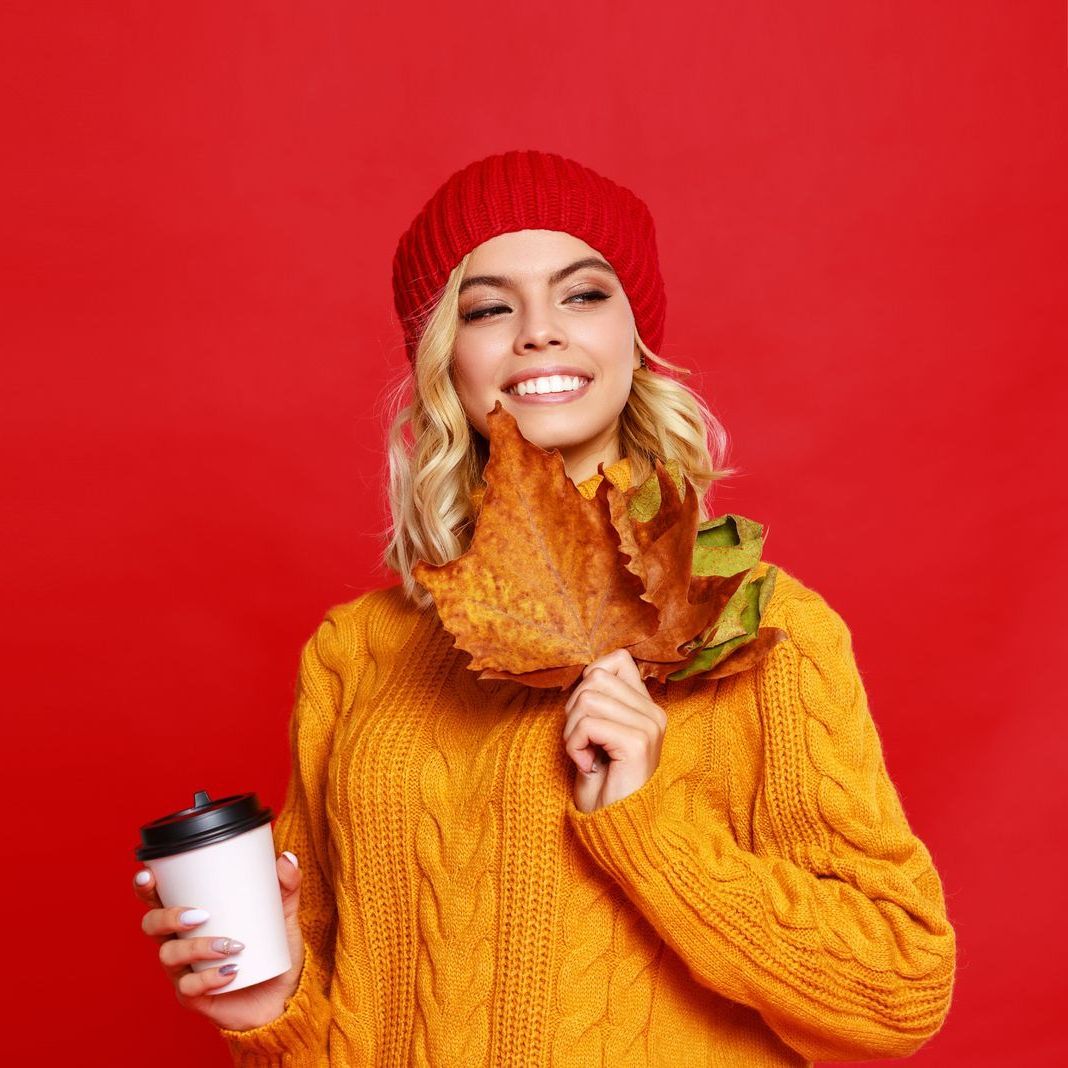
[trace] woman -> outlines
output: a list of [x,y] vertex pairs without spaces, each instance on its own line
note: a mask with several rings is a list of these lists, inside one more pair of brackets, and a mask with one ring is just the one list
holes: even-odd
[[[941,1027],[952,997],[956,942],[930,853],[912,833],[886,769],[845,624],[820,595],[781,570],[762,621],[789,635],[752,669],[715,682],[699,676],[649,689],[625,648],[590,664],[571,693],[477,679],[411,573],[416,562],[447,563],[470,546],[487,454],[488,414],[499,400],[530,442],[561,453],[568,476],[588,498],[603,475],[624,490],[650,474],[655,459],[676,461],[702,496],[719,476],[726,436],[701,399],[656,367],[680,370],[658,358],[666,307],[651,217],[637,196],[573,161],[545,152],[508,152],[469,165],[440,187],[401,239],[394,262],[395,295],[413,368],[411,403],[399,413],[389,437],[392,535],[385,557],[402,581],[331,609],[303,650],[291,730],[294,769],[274,834],[294,966],[284,977],[218,997],[241,960],[227,940],[176,939],[205,918],[193,908],[162,909],[146,871],[135,889],[150,907],[143,922],[182,1003],[217,1023],[238,1064],[783,1065],[909,1055]],[[220,968],[192,972],[193,960],[220,960]]]

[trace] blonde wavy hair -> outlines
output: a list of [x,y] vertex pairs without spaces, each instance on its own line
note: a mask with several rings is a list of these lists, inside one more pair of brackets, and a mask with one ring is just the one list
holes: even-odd
[[[433,604],[429,592],[413,578],[412,569],[420,559],[436,565],[454,560],[469,548],[477,514],[470,494],[483,483],[482,473],[488,458],[488,443],[470,424],[452,381],[451,368],[459,314],[459,289],[471,253],[467,254],[453,270],[436,303],[416,316],[421,332],[413,372],[407,372],[388,390],[388,494],[392,522],[385,534],[389,541],[381,559],[386,568],[401,575],[404,596],[423,611]],[[685,384],[648,368],[634,370],[632,390],[620,416],[619,456],[629,458],[633,484],[639,484],[655,471],[654,460],[676,460],[699,495],[701,521],[709,518],[713,483],[737,473],[737,468],[723,466],[729,445],[727,432],[699,394]],[[654,354],[635,332],[635,343],[651,367],[662,367],[687,376],[691,372]]]

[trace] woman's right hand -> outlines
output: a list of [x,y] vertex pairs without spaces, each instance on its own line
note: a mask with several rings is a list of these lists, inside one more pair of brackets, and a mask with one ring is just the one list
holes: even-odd
[[[226,939],[204,937],[178,938],[176,933],[193,930],[209,917],[193,905],[165,909],[159,898],[153,876],[146,868],[138,872],[133,881],[135,895],[149,907],[142,920],[142,931],[158,943],[160,962],[173,984],[179,1004],[209,1018],[220,1028],[246,1030],[269,1023],[283,1013],[286,999],[296,991],[304,961],[304,943],[298,920],[299,893],[301,873],[291,853],[284,853],[277,859],[276,866],[281,892],[292,965],[289,971],[272,979],[227,994],[215,995],[206,991],[222,988],[233,981],[234,973],[221,974],[229,956],[245,947],[238,943],[236,950]],[[220,967],[193,972],[191,962],[202,960],[218,961]]]

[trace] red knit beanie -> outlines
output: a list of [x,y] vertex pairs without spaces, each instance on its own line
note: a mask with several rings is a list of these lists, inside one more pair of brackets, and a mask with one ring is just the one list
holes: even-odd
[[628,298],[641,339],[655,353],[662,343],[667,301],[658,259],[653,219],[646,205],[632,192],[576,162],[553,153],[530,150],[513,150],[473,162],[451,176],[430,198],[400,240],[393,261],[394,304],[404,331],[408,357],[413,364],[425,317],[432,308],[453,269],[463,256],[485,241],[499,234],[527,229],[559,230],[580,238],[603,255],[613,267]]

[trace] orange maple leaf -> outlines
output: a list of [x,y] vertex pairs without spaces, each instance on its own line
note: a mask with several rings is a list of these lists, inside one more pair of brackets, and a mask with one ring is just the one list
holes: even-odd
[[643,679],[652,676],[662,682],[688,658],[688,651],[678,648],[691,642],[718,618],[748,573],[744,569],[729,577],[696,575],[692,573],[694,548],[699,517],[697,495],[689,480],[683,479],[685,496],[680,499],[675,483],[664,465],[657,461],[655,466],[661,502],[654,516],[643,522],[631,517],[626,507],[613,507],[612,515],[617,527],[627,532],[621,535],[621,543],[635,545],[648,596],[661,612],[657,632],[629,648]]
[[456,560],[436,566],[420,560],[413,569],[414,577],[432,593],[441,622],[454,636],[456,646],[471,654],[470,670],[481,670],[480,678],[511,678],[532,686],[566,688],[579,677],[586,664],[619,647],[628,647],[654,634],[659,621],[658,608],[646,594],[642,577],[630,568],[613,520],[609,492],[617,492],[605,478],[588,501],[568,478],[559,449],[547,452],[523,438],[515,419],[498,401],[489,417],[490,458],[485,469],[486,492],[469,549]]

